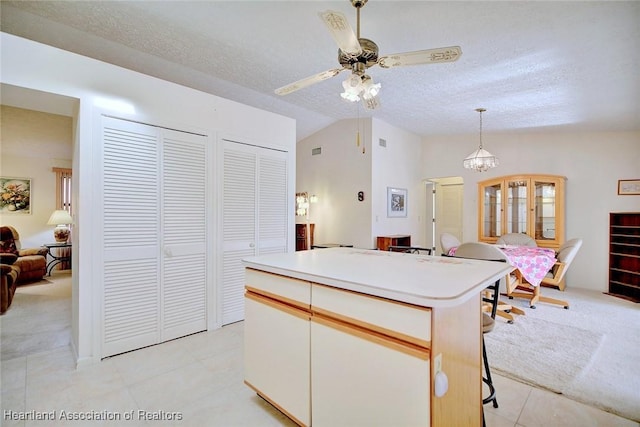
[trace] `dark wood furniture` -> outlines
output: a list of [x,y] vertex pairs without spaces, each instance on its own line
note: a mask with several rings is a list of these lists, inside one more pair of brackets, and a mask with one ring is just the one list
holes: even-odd
[[636,302],[640,302],[640,212],[621,212],[617,213],[610,213],[610,237],[609,260],[609,293]]
[[377,249],[387,251],[390,246],[411,246],[411,235],[389,235],[387,236],[377,236]]
[[296,251],[306,250],[313,246],[314,242],[314,228],[315,224],[309,224],[309,235],[307,235],[307,224],[296,224]]

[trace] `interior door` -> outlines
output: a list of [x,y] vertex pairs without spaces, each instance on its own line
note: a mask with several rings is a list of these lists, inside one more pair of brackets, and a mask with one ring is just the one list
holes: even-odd
[[462,231],[463,227],[463,222],[462,218],[463,210],[463,192],[464,188],[461,177],[438,180],[435,187],[436,195],[435,199],[436,209],[436,222],[435,233],[437,250],[435,254],[442,253],[439,240],[441,233],[446,232],[454,235],[461,241],[463,241]]
[[207,318],[207,268],[209,256],[207,249],[208,228],[207,221],[209,211],[207,178],[208,150],[207,138],[199,135],[164,129],[162,133],[162,207],[161,211],[162,235],[162,331],[161,342],[196,332],[206,330]]
[[103,305],[102,358],[157,343],[160,338],[160,306],[159,302],[160,264],[160,172],[159,151],[160,137],[156,127],[105,117],[103,121],[103,186],[102,190],[103,208]]
[[103,122],[102,147],[103,153],[102,219],[103,237],[103,264],[102,357],[133,350],[206,329],[207,239],[207,207],[210,200],[207,182],[207,140],[205,136],[169,130],[119,119],[104,117]]
[[286,252],[288,232],[287,167],[288,153],[233,141],[223,140],[222,227],[220,231],[223,252],[221,274],[222,284],[221,307],[223,325],[239,321],[244,319],[244,268],[242,258],[260,254]]

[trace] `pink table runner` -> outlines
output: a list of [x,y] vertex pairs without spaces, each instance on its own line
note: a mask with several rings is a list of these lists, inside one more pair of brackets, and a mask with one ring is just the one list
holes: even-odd
[[[554,249],[536,247],[516,246],[498,246],[504,252],[510,264],[517,268],[527,282],[534,286],[538,286],[547,273],[556,261]],[[454,256],[456,248],[452,248],[448,255]]]

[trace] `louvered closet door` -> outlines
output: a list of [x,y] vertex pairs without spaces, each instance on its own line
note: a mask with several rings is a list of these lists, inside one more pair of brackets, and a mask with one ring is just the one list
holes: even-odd
[[104,214],[103,219],[104,253],[103,357],[151,345],[206,329],[207,233],[207,150],[206,137],[149,126],[111,118],[103,118],[103,152],[104,156],[103,185]]
[[244,267],[241,262],[243,258],[254,255],[287,251],[287,153],[229,141],[223,141],[223,208],[222,228],[223,244],[222,279],[222,325],[244,320]]
[[160,313],[160,295],[158,291],[160,280],[160,206],[159,132],[157,128],[110,118],[103,118],[103,225],[104,267],[103,335],[102,358],[111,355],[157,343],[159,339]]
[[163,130],[162,153],[163,182],[162,187],[162,243],[163,247],[162,270],[162,342],[206,329],[207,235],[207,151],[206,138],[202,136],[167,130]]

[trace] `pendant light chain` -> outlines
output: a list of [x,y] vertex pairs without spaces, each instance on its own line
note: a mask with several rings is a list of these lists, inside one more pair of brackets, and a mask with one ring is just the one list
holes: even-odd
[[482,113],[486,111],[486,109],[482,108],[477,108],[475,111],[479,112],[480,119],[479,122],[479,149],[483,149],[482,138],[482,131],[483,127],[482,120]]

